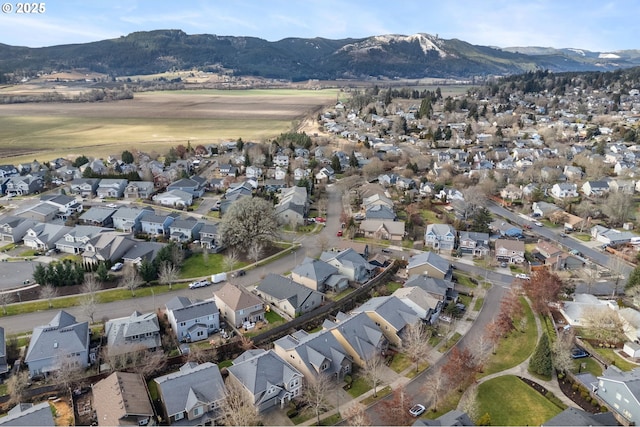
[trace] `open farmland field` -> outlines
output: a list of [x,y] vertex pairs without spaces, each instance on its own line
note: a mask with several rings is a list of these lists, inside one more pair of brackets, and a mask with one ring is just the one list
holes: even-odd
[[214,90],[176,91],[136,93],[133,100],[91,103],[39,103],[0,105],[0,160],[15,163],[37,160],[44,161],[59,157],[76,157],[80,155],[103,156],[120,153],[126,149],[163,152],[172,146],[189,142],[193,145],[212,143],[239,138],[256,141],[274,137],[293,128],[295,123],[324,106],[335,102],[338,90],[324,90],[320,91],[276,89],[272,90],[222,91]]

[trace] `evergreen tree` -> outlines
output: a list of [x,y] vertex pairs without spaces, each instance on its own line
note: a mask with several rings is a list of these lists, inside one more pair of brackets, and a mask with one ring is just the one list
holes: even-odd
[[552,373],[552,358],[548,335],[545,332],[541,337],[537,346],[529,362],[529,371],[535,374],[545,377],[550,377]]
[[127,164],[131,164],[134,163],[134,157],[132,153],[130,151],[126,150],[122,152],[121,158],[123,162]]
[[107,281],[109,275],[107,267],[105,263],[100,263],[97,268],[96,271],[96,276],[98,280],[98,281],[103,282],[103,283]]
[[140,264],[139,270],[140,276],[146,283],[148,283],[158,278],[158,269],[154,265],[154,264],[146,259],[144,259]]
[[339,157],[335,154],[334,154],[331,161],[331,166],[335,173],[339,173],[342,171]]
[[634,269],[629,276],[627,283],[625,286],[625,289],[629,289],[634,287],[640,285],[640,265],[639,265],[634,268]]
[[472,222],[470,227],[470,231],[477,232],[489,233],[490,230],[489,225],[492,220],[490,212],[487,208],[481,208],[476,210],[476,211],[472,218]]
[[356,168],[360,165],[359,164],[355,154],[355,151],[352,151],[352,152],[349,159],[349,163],[351,167]]

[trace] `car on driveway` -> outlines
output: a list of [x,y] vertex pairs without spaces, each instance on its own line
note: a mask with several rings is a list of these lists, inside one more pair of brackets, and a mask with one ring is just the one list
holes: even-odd
[[426,409],[424,405],[420,404],[414,404],[409,410],[410,415],[414,417],[418,417],[424,413]]
[[124,266],[123,263],[119,262],[118,262],[111,267],[111,271],[118,271],[122,270],[123,266]]

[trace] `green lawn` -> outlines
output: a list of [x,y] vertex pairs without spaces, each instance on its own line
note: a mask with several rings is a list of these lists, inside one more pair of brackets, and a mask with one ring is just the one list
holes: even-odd
[[480,311],[484,303],[484,298],[477,298],[475,301],[473,309],[473,311]]
[[509,426],[540,425],[559,413],[563,410],[554,404],[515,376],[508,375],[498,377],[483,383],[478,386],[477,400],[479,417],[486,413],[490,414],[491,425],[502,426]]
[[284,320],[279,314],[272,310],[270,311],[265,313],[265,319],[271,324],[281,322]]
[[474,283],[469,276],[456,272],[454,276],[458,284],[465,287],[473,289],[477,288],[477,283]]
[[[355,398],[363,394],[372,389],[366,380],[361,376],[355,376],[350,389],[347,390],[348,394]],[[378,391],[382,388],[378,385]]]
[[[202,253],[197,253],[184,260],[180,274],[180,278],[196,278],[222,272],[223,270],[223,259],[225,257],[221,254],[208,254],[206,262]],[[236,263],[233,268],[240,268],[240,263]]]
[[[587,372],[592,374],[597,377],[603,374],[603,370],[602,366],[592,357],[583,358],[574,360],[574,366],[573,373],[582,373]],[[580,365],[584,363],[586,367],[583,369]]]
[[612,363],[623,371],[630,371],[640,366],[627,361],[616,354],[612,349],[607,349],[594,347],[595,351],[605,357],[614,362]]
[[391,369],[397,373],[399,373],[403,371],[413,363],[409,359],[403,352],[395,354],[389,367]]
[[438,349],[439,352],[444,353],[454,346],[460,339],[462,336],[460,333],[456,332]]
[[[507,337],[502,339],[497,346],[496,351],[487,364],[482,375],[487,375],[505,370],[515,366],[524,361],[534,350],[537,343],[537,333],[534,315],[531,309],[522,297],[520,300],[524,308],[524,314],[527,319],[526,326],[524,332],[517,330],[511,332]],[[519,321],[517,318],[514,323],[519,326]]]
[[396,291],[398,289],[404,286],[402,285],[404,284],[400,283],[391,281],[386,284],[386,286],[389,292],[392,293]]

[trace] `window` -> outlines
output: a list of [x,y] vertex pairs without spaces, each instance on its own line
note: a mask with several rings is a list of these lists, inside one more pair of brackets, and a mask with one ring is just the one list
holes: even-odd
[[182,413],[178,413],[174,415],[174,420],[176,420],[176,421],[180,420],[184,418],[184,413],[180,412]]
[[197,417],[203,414],[203,410],[201,406],[194,408],[193,414]]

